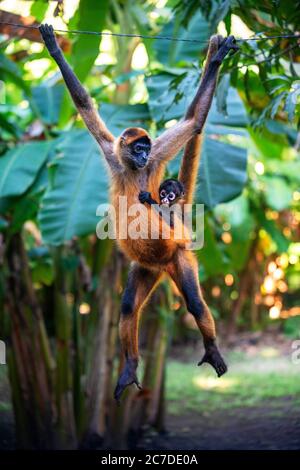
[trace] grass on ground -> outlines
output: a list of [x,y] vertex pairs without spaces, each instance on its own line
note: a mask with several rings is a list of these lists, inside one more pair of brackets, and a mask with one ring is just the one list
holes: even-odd
[[260,406],[267,401],[270,408],[274,403],[274,413],[278,412],[278,399],[289,399],[294,406],[300,406],[300,383],[299,379],[300,365],[293,364],[290,357],[281,355],[275,348],[264,348],[252,355],[241,352],[226,353],[226,359],[230,370],[222,377],[218,378],[210,366],[206,365],[197,368],[196,353],[194,362],[183,363],[176,360],[169,360],[167,364],[167,393],[168,411],[172,414],[181,414],[185,411],[209,412],[215,410],[231,409],[249,406]]

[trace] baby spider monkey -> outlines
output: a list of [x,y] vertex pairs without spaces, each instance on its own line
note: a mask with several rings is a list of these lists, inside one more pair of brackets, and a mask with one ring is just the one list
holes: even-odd
[[[159,203],[154,199],[152,197],[151,193],[146,191],[141,191],[139,194],[139,201],[144,204],[146,203],[152,206],[157,210],[158,210],[160,215],[163,215],[163,208],[169,208],[175,204],[179,204],[182,208],[184,201],[184,195],[185,193],[183,184],[179,181],[175,179],[167,179],[162,182],[159,188]],[[174,225],[174,213],[170,211],[169,218],[171,229]]]
[[139,201],[142,203],[147,203],[151,205],[158,204],[162,205],[171,206],[182,201],[185,193],[184,188],[181,182],[175,179],[167,179],[162,182],[159,188],[159,197],[160,201],[159,203],[153,199],[150,192],[145,191],[141,191],[139,195]]

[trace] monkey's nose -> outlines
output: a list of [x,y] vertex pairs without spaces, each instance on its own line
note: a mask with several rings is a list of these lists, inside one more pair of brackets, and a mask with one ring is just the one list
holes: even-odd
[[161,202],[162,204],[166,204],[169,205],[169,201],[168,198],[163,198]]

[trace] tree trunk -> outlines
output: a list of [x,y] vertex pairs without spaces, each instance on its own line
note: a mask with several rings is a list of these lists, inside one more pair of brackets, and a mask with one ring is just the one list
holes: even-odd
[[55,436],[53,425],[55,418],[53,388],[53,381],[54,363],[51,355],[41,311],[33,288],[28,265],[28,261],[21,234],[14,234],[8,244],[7,251],[7,261],[9,272],[7,281],[6,300],[6,314],[9,318],[8,347],[8,364],[10,380],[12,385],[12,397],[15,415],[18,447],[23,448],[50,449],[55,447]]

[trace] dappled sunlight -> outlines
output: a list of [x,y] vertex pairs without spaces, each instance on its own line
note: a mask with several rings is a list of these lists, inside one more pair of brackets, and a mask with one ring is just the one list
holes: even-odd
[[149,62],[147,52],[145,46],[141,42],[136,48],[133,54],[132,61],[132,68],[137,70],[146,68],[148,66]]
[[278,357],[279,355],[279,351],[277,349],[270,347],[266,347],[268,348],[265,348],[260,351],[260,355],[265,358],[271,358]]
[[37,79],[42,77],[48,69],[51,62],[48,58],[40,58],[42,59],[33,60],[29,62],[28,62],[24,65],[24,69],[28,72],[30,72],[31,76]]
[[206,390],[212,390],[221,392],[225,392],[230,389],[235,388],[241,382],[237,378],[227,377],[217,378],[219,377],[208,376],[204,377],[198,375],[193,377],[192,381],[194,385],[201,389]]

